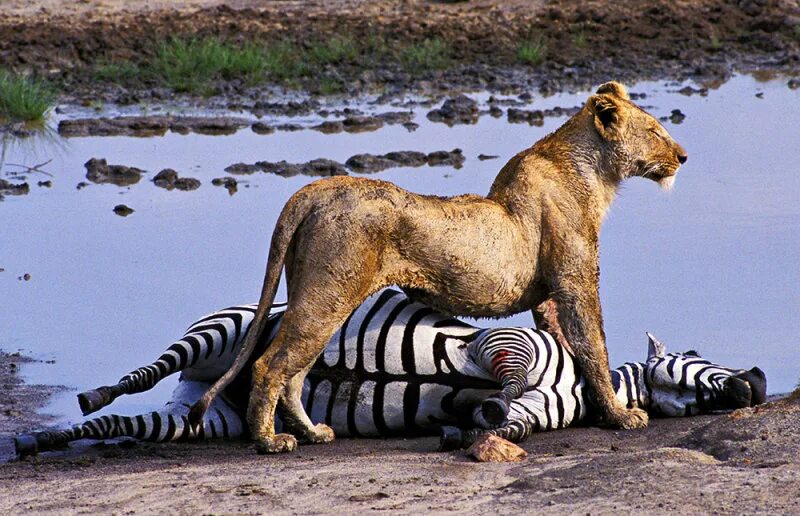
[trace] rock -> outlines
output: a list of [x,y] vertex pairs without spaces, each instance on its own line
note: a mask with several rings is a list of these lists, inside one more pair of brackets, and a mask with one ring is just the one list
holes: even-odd
[[175,181],[178,179],[178,174],[175,170],[171,169],[163,169],[152,179],[156,186],[163,188],[169,189],[171,190],[174,186]]
[[232,134],[241,128],[250,125],[250,121],[246,119],[233,117],[184,117],[162,116],[129,116],[129,117],[63,120],[59,123],[58,131],[61,136],[68,137],[107,136],[125,136],[146,137],[163,135],[169,130],[183,134],[192,132],[211,135]]
[[395,111],[393,112],[387,112],[376,115],[376,119],[377,118],[390,125],[399,124],[406,124],[411,122],[413,118],[413,112],[401,111]]
[[317,177],[325,177],[341,175],[348,175],[345,167],[340,163],[326,159],[316,159],[302,164],[294,164],[282,161],[276,163],[261,161],[255,164],[258,170],[279,175],[283,177],[290,177],[298,175],[303,175]]
[[251,129],[254,133],[262,135],[266,135],[271,134],[275,132],[275,128],[262,122],[256,122],[251,125]]
[[519,462],[525,459],[528,455],[526,451],[511,442],[492,434],[486,433],[479,437],[467,451],[467,455],[472,457],[481,462]]
[[134,211],[133,209],[123,204],[119,204],[113,208],[113,212],[118,215],[124,217],[126,217],[131,214],[135,212]]
[[303,129],[302,125],[290,123],[286,123],[275,126],[275,130],[276,129],[280,131],[285,131],[290,132],[299,131]]
[[434,122],[444,123],[450,126],[457,124],[472,124],[476,123],[479,117],[478,105],[476,101],[462,94],[447,100],[443,103],[442,107],[431,111],[427,114],[427,118]]
[[396,163],[400,166],[418,167],[424,165],[428,162],[426,153],[414,151],[396,151],[394,152],[390,152],[384,155],[384,157]]
[[250,164],[241,163],[237,163],[229,166],[224,169],[224,171],[231,174],[244,175],[249,175],[261,170],[258,166]]
[[83,165],[87,168],[86,178],[90,181],[97,184],[113,184],[119,186],[129,186],[138,183],[144,171],[134,167],[129,167],[121,165],[108,165],[105,159],[100,159],[92,158]]
[[427,161],[429,166],[452,166],[457,169],[461,168],[465,160],[461,149],[455,149],[451,151],[437,151],[427,154]]
[[544,117],[544,112],[541,110],[527,110],[515,108],[509,108],[507,112],[508,123],[526,123],[539,126],[543,125]]
[[683,122],[683,121],[686,117],[686,115],[682,113],[679,109],[672,109],[670,117],[669,115],[669,120],[674,124],[679,124]]
[[194,190],[200,187],[201,183],[198,179],[186,177],[181,178],[175,170],[171,169],[164,169],[155,176],[153,180],[156,186],[170,190],[176,189],[184,191],[189,191]]
[[221,178],[216,178],[212,179],[212,185],[217,186],[221,186],[225,187],[230,195],[235,194],[238,190],[238,183],[235,178],[231,177],[223,177]]
[[371,132],[379,129],[384,126],[384,121],[378,117],[362,116],[350,116],[342,121],[343,127],[345,131],[352,133]]
[[500,156],[494,155],[490,155],[480,154],[479,153],[478,158],[480,161],[484,161],[489,160],[496,159]]
[[174,184],[174,188],[178,190],[185,191],[192,191],[197,189],[201,186],[201,182],[198,179],[189,177],[179,177]]
[[345,166],[357,173],[373,173],[398,166],[398,163],[383,156],[379,156],[370,154],[358,154],[351,157],[345,162]]
[[7,181],[3,179],[0,179],[0,194],[9,195],[24,195],[29,193],[30,187],[27,182],[18,184],[14,184]]
[[790,89],[794,90],[800,88],[800,79],[794,78],[793,78],[788,81],[787,85]]
[[344,124],[340,121],[326,121],[312,127],[312,129],[319,131],[325,134],[332,134],[339,133],[344,131]]
[[46,180],[44,181],[39,181],[37,182],[37,186],[42,187],[51,188],[52,186],[52,181],[50,180]]
[[691,96],[695,94],[702,96],[708,96],[708,88],[694,88],[688,85],[677,91],[682,95],[687,96]]
[[412,132],[419,128],[419,124],[413,122],[403,123],[403,127],[409,131],[410,132]]

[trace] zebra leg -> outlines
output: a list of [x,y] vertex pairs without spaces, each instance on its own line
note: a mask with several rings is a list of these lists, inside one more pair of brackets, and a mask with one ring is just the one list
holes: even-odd
[[244,434],[244,424],[238,412],[221,397],[214,401],[207,412],[199,432],[195,432],[188,422],[188,408],[208,389],[209,384],[201,382],[182,381],[176,388],[171,399],[161,410],[135,416],[107,415],[89,420],[65,430],[40,432],[18,436],[15,440],[15,447],[18,456],[34,455],[39,452],[55,450],[66,447],[68,443],[82,439],[102,440],[123,437],[129,437],[144,441],[159,442],[217,438],[236,439]]
[[534,352],[528,336],[517,331],[507,329],[491,330],[491,331],[475,345],[473,352],[474,359],[478,365],[489,371],[501,382],[502,390],[484,400],[481,406],[481,410],[486,421],[491,425],[499,425],[507,419],[510,409],[509,405],[511,401],[520,398],[526,391],[528,384],[528,372],[534,360]]
[[139,368],[124,376],[117,384],[94,389],[79,394],[78,399],[83,415],[88,415],[108,405],[121,395],[138,393],[149,390],[165,377],[186,369],[194,370],[191,380],[215,381],[229,367],[238,350],[239,338],[248,328],[253,316],[252,310],[244,307],[234,307],[209,315],[192,325],[182,339],[174,343],[153,363]]

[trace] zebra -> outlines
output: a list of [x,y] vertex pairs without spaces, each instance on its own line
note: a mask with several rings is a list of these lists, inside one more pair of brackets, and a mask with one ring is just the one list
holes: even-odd
[[[467,447],[486,431],[514,442],[522,442],[534,432],[557,429],[593,420],[582,376],[571,351],[543,330],[519,327],[480,328],[440,314],[391,288],[373,295],[354,311],[332,338],[305,378],[303,403],[313,422],[329,424],[340,437],[377,437],[439,434],[442,451]],[[104,415],[63,430],[20,435],[14,441],[19,456],[55,449],[79,439],[102,440],[123,437],[159,442],[217,438],[238,439],[248,435],[245,411],[250,389],[250,367],[246,367],[224,393],[214,401],[199,427],[189,425],[188,409],[232,365],[257,308],[253,304],[229,307],[199,319],[155,361],[124,376],[119,382],[77,395],[84,416],[111,404],[118,396],[146,391],[165,377],[180,371],[181,378],[168,403],[160,410],[134,416]],[[700,357],[696,352],[667,353],[664,345],[648,332],[648,353],[646,362],[629,362],[610,372],[618,400],[630,408],[639,407],[656,416],[685,416],[752,406],[765,402],[766,376],[757,366],[749,370],[722,367]],[[286,305],[274,305],[254,357],[260,356],[277,332]],[[291,422],[277,420],[284,430],[293,431]]]

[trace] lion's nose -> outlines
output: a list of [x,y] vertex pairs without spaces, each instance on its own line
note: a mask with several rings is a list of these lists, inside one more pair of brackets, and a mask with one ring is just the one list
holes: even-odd
[[688,156],[686,152],[682,150],[679,150],[676,155],[677,159],[681,165],[682,164],[683,164],[688,160]]

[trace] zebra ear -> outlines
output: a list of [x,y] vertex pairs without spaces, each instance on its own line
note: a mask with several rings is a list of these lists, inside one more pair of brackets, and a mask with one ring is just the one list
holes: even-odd
[[666,348],[664,344],[659,341],[650,333],[646,332],[648,339],[648,354],[647,359],[649,360],[655,357],[659,358],[663,358],[666,352]]

